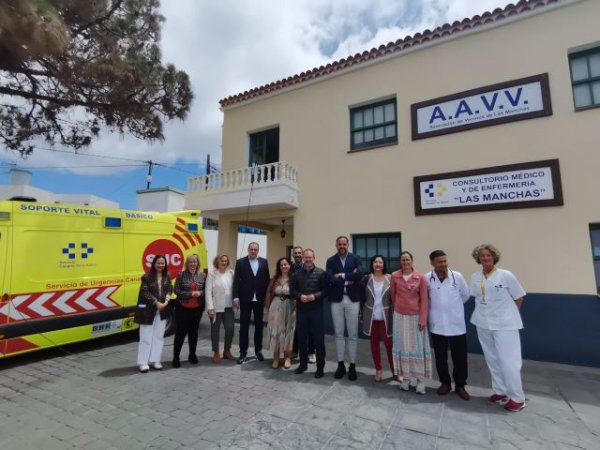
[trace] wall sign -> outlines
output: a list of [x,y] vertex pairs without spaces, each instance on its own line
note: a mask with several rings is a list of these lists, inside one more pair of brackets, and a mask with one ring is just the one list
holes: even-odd
[[542,74],[479,88],[418,103],[411,105],[412,131],[412,139],[414,140],[515,121],[545,116],[552,114],[548,77],[548,73]]
[[563,205],[562,191],[558,159],[547,160],[464,171],[414,177],[415,215],[421,215],[507,209],[552,206]]

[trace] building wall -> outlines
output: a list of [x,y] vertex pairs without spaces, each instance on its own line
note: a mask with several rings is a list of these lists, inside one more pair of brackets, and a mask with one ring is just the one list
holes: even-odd
[[[569,49],[599,40],[596,24],[600,11],[600,2],[584,1],[564,5],[533,16],[521,15],[518,20],[486,31],[468,34],[357,70],[225,111],[223,139],[223,170],[247,166],[248,133],[277,124],[280,128],[280,158],[298,168],[300,204],[294,218],[295,241],[314,247],[321,262],[334,251],[333,239],[340,234],[401,231],[403,248],[412,250],[421,271],[428,268],[427,254],[434,248],[447,249],[454,267],[469,274],[478,268],[469,256],[475,244],[491,241],[504,253],[502,265],[516,272],[528,291],[546,293],[595,294],[596,288],[593,270],[588,226],[590,222],[600,222],[600,210],[590,187],[595,178],[600,157],[595,148],[599,138],[600,109],[574,112],[567,54]],[[547,159],[560,159],[565,206],[428,216],[415,216],[412,184],[414,176]],[[553,115],[411,142],[410,104],[478,87],[547,72],[549,76]],[[396,95],[398,115],[398,144],[349,154],[349,106]]]
[[[490,241],[504,253],[499,265],[514,272],[529,294],[524,305],[523,355],[527,358],[600,366],[600,330],[597,326],[600,302],[597,297],[589,230],[589,223],[600,223],[600,204],[597,199],[597,176],[600,165],[600,108],[574,111],[568,57],[568,50],[600,41],[596,20],[600,15],[600,1],[561,2],[558,7],[545,7],[541,13],[522,14],[489,30],[461,33],[459,38],[451,38],[341,74],[225,109],[223,133],[223,171],[248,166],[248,133],[278,125],[280,129],[280,159],[298,168],[299,208],[293,213],[295,243],[316,249],[317,265],[324,266],[327,257],[335,252],[334,238],[341,234],[401,232],[402,247],[415,255],[417,270],[429,271],[428,252],[441,247],[447,251],[452,268],[468,276],[479,268],[470,256],[473,246]],[[564,206],[421,216],[415,216],[412,177],[557,158],[560,164]],[[410,104],[541,73],[548,73],[553,114],[545,117],[470,130],[412,142]],[[398,144],[350,154],[349,108],[389,97],[397,98]],[[470,350],[478,351],[478,344],[471,326],[469,333]]]

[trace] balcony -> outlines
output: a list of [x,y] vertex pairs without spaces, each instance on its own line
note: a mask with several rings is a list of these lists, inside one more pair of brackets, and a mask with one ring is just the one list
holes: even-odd
[[187,178],[186,209],[201,209],[204,217],[217,218],[221,214],[245,213],[249,207],[255,212],[281,209],[298,208],[297,170],[286,162],[277,162],[268,164],[244,168],[201,176]]

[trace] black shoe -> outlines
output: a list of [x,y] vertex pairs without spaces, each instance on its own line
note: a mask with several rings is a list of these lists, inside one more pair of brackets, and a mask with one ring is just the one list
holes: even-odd
[[295,374],[301,374],[306,371],[308,367],[307,366],[306,364],[300,364],[294,371]]
[[334,374],[334,378],[337,379],[341,379],[346,373],[346,369],[344,363],[345,362],[338,362],[338,367],[335,372]]
[[256,355],[256,359],[260,362],[264,361],[264,357],[261,351],[258,351],[254,354]]
[[316,379],[319,379],[323,377],[324,376],[324,372],[323,368],[317,368],[317,369],[314,375]]
[[243,364],[246,360],[246,353],[244,352],[240,352],[240,354],[237,360],[237,364]]
[[356,371],[355,364],[351,363],[349,366],[348,373],[348,379],[351,381],[356,381],[357,377],[357,373]]
[[192,364],[198,364],[198,359],[196,355],[194,354],[193,354],[189,356],[188,361]]
[[172,362],[172,364],[173,368],[177,368],[181,367],[181,364],[179,358],[174,358]]

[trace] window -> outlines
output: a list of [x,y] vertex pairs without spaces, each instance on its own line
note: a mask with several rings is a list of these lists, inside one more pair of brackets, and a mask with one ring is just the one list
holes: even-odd
[[357,150],[392,143],[397,143],[397,125],[396,102],[395,98],[377,103],[350,109],[351,135],[351,150]]
[[600,105],[600,46],[592,49],[576,53],[569,55],[570,68],[575,108],[584,108],[592,106]]
[[592,249],[592,253],[593,259],[595,276],[597,288],[597,291],[600,295],[600,224],[590,224],[590,233]]
[[399,262],[401,250],[401,237],[400,233],[386,233],[384,234],[365,234],[353,235],[353,253],[361,259],[365,273],[370,272],[370,259],[377,254],[384,256],[388,273],[400,269],[400,264]]
[[279,161],[279,128],[275,128],[264,131],[250,134],[249,139],[250,146],[249,151],[249,166],[251,166],[255,163],[259,165],[274,163]]

